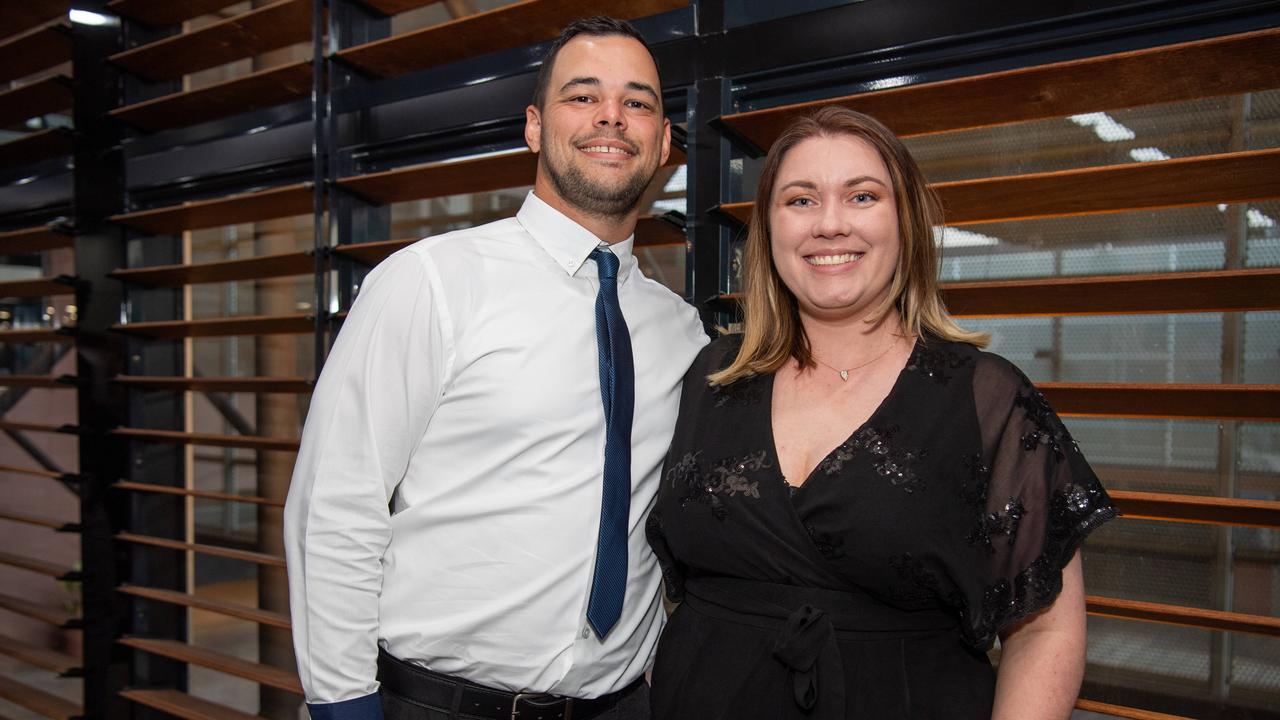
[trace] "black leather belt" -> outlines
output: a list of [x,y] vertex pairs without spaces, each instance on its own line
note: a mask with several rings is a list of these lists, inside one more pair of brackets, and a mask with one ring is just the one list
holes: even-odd
[[486,687],[464,680],[437,673],[394,657],[380,649],[378,661],[378,679],[384,689],[403,698],[438,710],[451,712],[460,719],[513,720],[588,720],[612,708],[623,698],[638,688],[644,678],[638,679],[623,689],[598,698],[582,699],[536,693],[513,693]]

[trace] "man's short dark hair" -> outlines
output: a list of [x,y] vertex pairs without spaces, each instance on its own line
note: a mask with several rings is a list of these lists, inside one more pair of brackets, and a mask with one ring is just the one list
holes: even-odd
[[652,50],[634,26],[625,21],[606,16],[593,16],[575,20],[564,28],[545,54],[540,67],[533,99],[533,105],[542,111],[555,61],[559,52],[566,43],[580,35],[593,37],[612,36],[620,36],[632,38],[641,44],[648,52],[657,69],[657,59]]

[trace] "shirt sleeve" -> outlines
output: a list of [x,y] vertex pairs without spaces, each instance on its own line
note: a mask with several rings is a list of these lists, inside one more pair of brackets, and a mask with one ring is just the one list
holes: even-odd
[[983,446],[981,457],[971,460],[975,481],[964,490],[977,496],[965,498],[980,509],[968,539],[986,554],[985,567],[960,581],[966,612],[965,633],[976,647],[988,649],[1002,630],[1052,604],[1062,589],[1062,570],[1090,532],[1117,514],[1112,502],[1068,431],[1039,390],[1013,365],[995,355],[980,355],[975,368],[974,393]]
[[284,512],[284,531],[289,581],[293,636],[301,683],[314,717],[348,720],[382,717],[377,702],[376,665],[383,555],[391,536],[389,503],[437,405],[453,357],[449,319],[440,297],[439,280],[428,258],[404,250],[381,263],[368,276],[337,338],[314,390]]

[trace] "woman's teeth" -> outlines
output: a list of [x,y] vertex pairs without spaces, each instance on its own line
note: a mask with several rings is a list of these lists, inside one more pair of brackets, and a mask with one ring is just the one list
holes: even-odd
[[824,266],[845,264],[853,261],[861,257],[863,253],[848,253],[837,255],[807,256],[803,259],[810,265]]

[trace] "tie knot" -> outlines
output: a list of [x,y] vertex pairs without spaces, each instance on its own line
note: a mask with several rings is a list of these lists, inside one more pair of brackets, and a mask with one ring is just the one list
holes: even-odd
[[616,280],[618,274],[619,264],[619,258],[608,249],[604,248],[597,248],[591,252],[590,257],[596,262],[600,279]]

